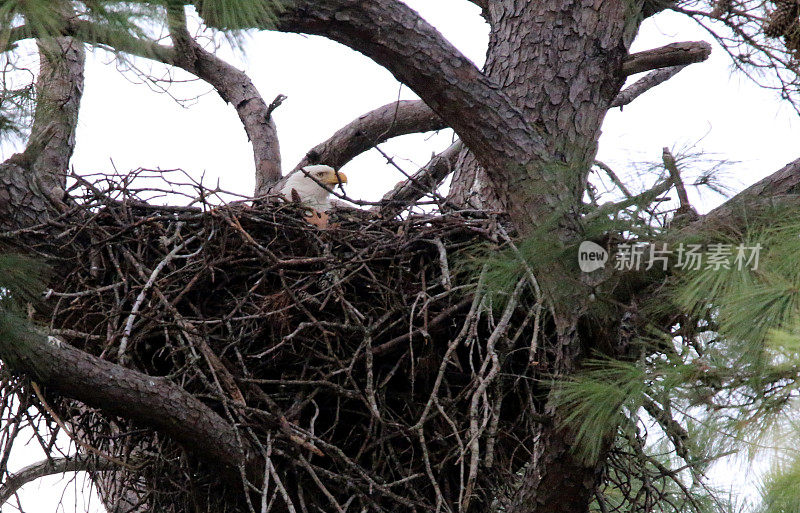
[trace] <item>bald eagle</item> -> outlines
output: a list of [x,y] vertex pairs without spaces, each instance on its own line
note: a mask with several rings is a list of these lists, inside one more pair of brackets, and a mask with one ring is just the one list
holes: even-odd
[[[331,209],[330,191],[333,187],[347,182],[346,175],[327,165],[310,165],[289,175],[280,191],[283,196],[290,200],[293,199],[292,191],[295,191],[301,202],[306,206],[318,211],[323,212]],[[321,184],[329,188],[324,188]]]

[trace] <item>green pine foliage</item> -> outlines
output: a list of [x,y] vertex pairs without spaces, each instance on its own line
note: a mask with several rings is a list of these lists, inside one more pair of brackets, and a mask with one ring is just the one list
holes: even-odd
[[26,306],[39,300],[44,287],[43,277],[47,274],[47,267],[34,260],[12,253],[0,253],[0,337],[7,340],[20,340],[31,335],[30,325],[26,317]]
[[[677,271],[669,278],[673,301],[644,307],[644,311],[656,318],[667,312],[682,314],[672,337],[638,333],[639,360],[626,362],[591,358],[576,376],[554,383],[553,403],[568,413],[561,421],[576,433],[579,454],[588,460],[596,459],[605,441],[614,436],[616,446],[625,441],[624,427],[642,422],[650,427],[647,442],[637,450],[639,461],[631,475],[649,476],[660,475],[658,486],[678,486],[679,480],[684,487],[678,495],[689,503],[657,511],[723,511],[719,495],[696,485],[711,461],[744,449],[752,458],[788,434],[793,442],[783,444],[794,448],[800,436],[797,424],[787,422],[800,392],[800,269],[796,262],[800,249],[800,219],[785,212],[772,210],[751,216],[745,233],[719,232],[699,234],[690,242],[717,243],[760,247],[758,267],[735,265],[735,250],[730,258],[730,268]],[[778,466],[763,483],[764,512],[800,512],[800,457]],[[678,438],[655,417],[665,409],[680,425],[682,432]],[[613,487],[603,493],[608,505],[622,505]],[[678,480],[671,475],[683,467],[685,475]],[[626,488],[627,499],[637,495]],[[667,455],[657,464],[650,459]]]
[[554,383],[555,391],[552,397],[554,403],[563,410],[569,412],[562,421],[566,425],[576,427],[576,446],[582,457],[587,461],[595,461],[600,455],[601,448],[616,434],[617,428],[623,422],[625,415],[638,411],[641,405],[641,399],[647,391],[653,377],[647,378],[648,370],[643,366],[617,360],[603,359],[593,359],[585,363],[583,372],[577,376]]
[[[28,28],[27,33],[35,37],[45,37],[62,34],[63,18],[60,11],[64,4],[58,1],[30,0],[1,0],[0,5],[0,26],[7,35],[11,28],[23,24]],[[0,41],[6,37],[0,36]]]
[[744,239],[727,236],[717,237],[711,241],[734,245],[742,243],[749,248],[761,244],[760,261],[757,270],[749,266],[739,269],[731,262],[730,269],[705,269],[685,275],[676,288],[678,305],[696,315],[712,312],[717,320],[719,334],[743,353],[741,358],[752,358],[763,352],[767,335],[771,330],[784,326],[797,316],[800,293],[800,268],[796,264],[796,256],[800,251],[800,220],[791,218],[777,226],[769,226],[767,220],[786,219],[782,212],[769,212],[763,221],[756,220]]
[[[146,39],[146,34],[159,34],[166,25],[166,10],[170,7],[183,9],[187,6],[194,8],[206,26],[226,32],[250,29],[270,29],[274,27],[276,16],[282,9],[283,0],[197,0],[190,2],[171,0],[85,0],[78,2],[43,0],[0,0],[0,47],[5,51],[13,49],[13,44],[1,44],[10,37],[43,38],[64,35],[66,28],[66,14],[88,23],[81,24],[79,36],[86,41],[91,43],[95,34],[142,37]],[[123,39],[126,47],[135,42],[129,39]]]
[[48,272],[43,264],[21,255],[10,253],[0,254],[0,309],[5,312],[19,312],[26,303],[38,301],[45,285],[42,276]]
[[35,91],[32,83],[20,88],[9,88],[4,90],[0,90],[0,143],[7,141],[13,141],[23,136],[32,118],[35,98]]
[[760,486],[760,490],[762,497],[762,503],[758,513],[795,513],[800,510],[800,456],[795,455],[787,461],[776,464],[773,468],[764,478]]
[[283,3],[279,0],[194,0],[198,12],[208,26],[224,30],[240,30],[252,28],[268,29],[273,27],[276,21],[276,15],[280,10]]

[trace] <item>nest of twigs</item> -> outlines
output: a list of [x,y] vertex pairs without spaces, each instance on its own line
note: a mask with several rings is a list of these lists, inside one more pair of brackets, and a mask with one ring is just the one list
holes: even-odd
[[498,307],[476,287],[480,277],[468,263],[478,252],[497,245],[496,220],[457,213],[410,215],[403,219],[382,219],[363,212],[339,212],[326,230],[308,224],[303,207],[286,202],[236,203],[223,206],[159,207],[140,203],[124,182],[102,192],[87,184],[73,212],[82,222],[72,223],[54,262],[56,277],[43,304],[48,323],[66,342],[107,360],[174,381],[236,425],[243,441],[262,450],[268,462],[265,481],[234,486],[179,445],[147,429],[78,405],[61,403],[59,411],[78,438],[101,453],[127,462],[137,469],[97,474],[104,497],[133,511],[261,511],[302,511],[438,511],[446,504],[484,511],[499,496],[492,482],[510,482],[529,456],[534,430],[530,419],[539,399],[530,362],[547,359],[547,354],[531,354],[533,300],[525,289]]

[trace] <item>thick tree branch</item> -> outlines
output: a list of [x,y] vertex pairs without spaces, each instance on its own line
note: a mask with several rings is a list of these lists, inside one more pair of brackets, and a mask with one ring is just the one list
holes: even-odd
[[[466,146],[470,148],[487,171],[489,177],[501,187],[515,179],[508,180],[508,173],[517,175],[520,180],[537,180],[541,178],[531,163],[552,161],[540,135],[498,85],[488,78],[414,11],[396,0],[377,0],[369,2],[344,2],[340,0],[299,0],[279,14],[277,26],[278,30],[321,35],[357,50],[387,69],[400,81],[408,86],[459,135]],[[537,212],[515,212],[512,204],[512,216],[518,213],[521,218],[537,217]]]
[[[281,177],[281,162],[277,131],[267,104],[247,75],[204,49],[192,39],[186,31],[177,28],[183,26],[172,16],[170,26],[176,47],[171,47],[138,38],[120,30],[79,20],[67,22],[64,27],[64,33],[90,44],[107,47],[113,50],[154,60],[183,69],[212,85],[224,101],[233,105],[253,146],[256,175],[256,194],[266,189]],[[25,26],[12,29],[11,42],[31,37],[33,32]]]
[[39,41],[40,69],[36,84],[37,102],[31,134],[24,151],[11,157],[0,166],[0,211],[7,214],[0,217],[0,230],[8,230],[39,223],[62,207],[68,165],[74,149],[78,114],[83,91],[85,54],[82,44],[69,37],[62,37]]
[[190,37],[187,42],[194,54],[194,59],[188,62],[184,69],[204,80],[215,88],[223,100],[233,105],[237,112],[253,148],[256,172],[255,196],[259,196],[266,193],[271,185],[277,182],[281,176],[281,161],[279,141],[276,127],[269,107],[252,82],[248,75],[220,59],[200,46]]
[[423,101],[398,101],[386,105],[362,115],[339,130],[328,139],[311,149],[294,169],[298,169],[311,164],[326,164],[338,169],[360,154],[391,138],[407,134],[425,132],[446,128],[445,124]]
[[44,460],[28,466],[9,476],[7,480],[0,487],[0,507],[6,502],[24,485],[43,477],[70,472],[95,472],[112,470],[116,468],[112,462],[101,460],[83,455],[79,455],[72,457],[66,457]]
[[63,191],[66,183],[66,171],[75,146],[75,134],[84,83],[84,68],[85,58],[83,44],[68,37],[38,41],[40,64],[40,69],[36,84],[37,96],[36,111],[30,137],[25,152],[26,159],[30,165],[31,172],[47,187],[51,187],[53,196],[60,196],[55,190]]
[[215,88],[224,101],[232,104],[237,112],[253,147],[256,171],[255,176],[255,196],[265,194],[270,186],[279,180],[281,175],[281,161],[277,130],[271,115],[271,110],[246,74],[230,65],[204,49],[192,38],[187,29],[183,5],[169,8],[167,17],[170,35],[173,41],[176,65],[206,81]]
[[16,372],[25,374],[44,386],[62,395],[153,428],[171,437],[200,458],[229,470],[239,469],[249,455],[237,443],[236,430],[214,411],[177,385],[164,378],[149,376],[98,358],[62,342],[31,332],[14,340],[0,339],[0,359]]
[[632,54],[625,59],[622,68],[622,75],[626,76],[655,69],[685,65],[706,60],[711,52],[711,44],[701,41],[695,42],[682,42],[669,44],[662,47]]

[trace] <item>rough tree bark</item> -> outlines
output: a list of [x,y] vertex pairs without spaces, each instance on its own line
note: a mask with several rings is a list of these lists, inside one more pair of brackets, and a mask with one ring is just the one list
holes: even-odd
[[[536,190],[534,196],[552,212],[570,212],[580,204],[589,170],[594,158],[604,116],[623,83],[621,68],[637,26],[635,13],[626,12],[630,4],[613,2],[590,5],[567,0],[552,2],[491,2],[488,7],[490,39],[484,72],[522,111],[526,121],[539,129],[545,145],[554,159],[539,164],[544,180],[539,184],[520,182],[502,185],[486,173],[480,162],[468,148],[461,152],[450,198],[457,203],[504,211],[510,208],[506,190],[532,188]],[[599,475],[600,465],[582,464],[570,453],[568,435],[550,424],[542,426],[517,499],[509,510],[516,512],[585,511]],[[560,357],[555,358],[561,364],[551,370],[556,375],[567,374],[576,367],[581,342],[576,335],[576,322],[583,306],[583,298],[569,302],[576,307],[558,312]],[[546,411],[556,417],[558,412]]]
[[36,86],[38,98],[30,139],[24,152],[13,156],[0,166],[0,230],[11,230],[44,222],[62,207],[68,164],[75,146],[75,133],[84,82],[83,70],[85,59],[83,45],[68,37],[39,41],[40,71]]
[[[486,75],[497,83],[523,111],[528,122],[541,128],[545,143],[560,159],[552,162],[564,165],[561,169],[553,167],[551,180],[562,180],[572,195],[567,206],[555,197],[549,208],[567,208],[578,203],[583,191],[588,168],[594,157],[601,124],[608,106],[622,85],[620,70],[636,26],[626,27],[631,21],[623,3],[607,3],[598,8],[569,1],[539,3],[506,1],[492,2],[488,9],[490,39],[485,68]],[[497,191],[472,154],[466,151],[462,155],[451,196],[456,203],[477,202],[481,206],[505,209],[507,202]]]
[[398,101],[383,106],[360,116],[338,131],[327,140],[308,151],[306,155],[295,167],[295,170],[308,165],[324,163],[338,169],[360,154],[392,138],[402,135],[439,130],[447,126],[423,101]]

